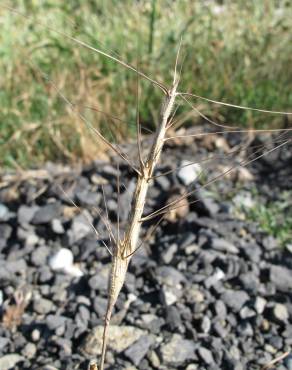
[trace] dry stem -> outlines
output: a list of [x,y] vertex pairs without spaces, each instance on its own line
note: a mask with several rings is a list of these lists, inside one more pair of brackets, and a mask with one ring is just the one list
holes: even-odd
[[105,356],[107,343],[107,335],[111,317],[112,311],[124,282],[129,262],[134,253],[138,247],[138,242],[142,220],[142,216],[146,200],[147,193],[153,174],[155,168],[159,160],[168,126],[168,123],[175,101],[178,82],[174,81],[172,88],[168,92],[162,106],[160,124],[157,129],[153,144],[145,164],[140,160],[140,168],[131,212],[129,218],[128,227],[122,240],[117,242],[114,249],[109,285],[109,293],[107,311],[105,317],[103,338],[102,353],[100,363],[100,370],[104,369]]

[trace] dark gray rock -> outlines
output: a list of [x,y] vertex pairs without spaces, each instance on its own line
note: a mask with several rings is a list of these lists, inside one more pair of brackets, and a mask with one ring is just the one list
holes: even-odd
[[255,243],[253,244],[244,245],[242,248],[243,253],[245,257],[246,258],[253,262],[258,263],[260,260],[262,255],[262,251],[260,247],[256,244]]
[[276,286],[277,290],[278,290],[282,292],[290,292],[292,289],[292,270],[285,267],[280,266],[276,265],[271,265],[270,268],[270,281]]
[[129,347],[126,349],[125,354],[126,357],[131,360],[132,363],[137,366],[146,355],[152,345],[154,344],[155,340],[153,336],[147,335],[143,335],[134,343]]
[[108,280],[107,276],[103,273],[98,272],[89,279],[88,283],[91,289],[93,290],[106,291],[108,288]]
[[214,309],[215,313],[218,317],[219,318],[223,320],[226,318],[227,314],[227,309],[225,303],[221,300],[216,300],[216,302],[214,304]]
[[99,193],[89,191],[85,190],[81,190],[83,191],[80,191],[75,194],[79,204],[83,207],[97,207],[101,199],[102,195]]
[[243,322],[239,322],[236,329],[239,335],[243,337],[252,337],[254,333],[252,325],[249,322],[245,321],[241,321]]
[[0,224],[0,239],[4,239],[5,240],[9,239],[12,233],[12,227],[8,224],[2,223],[4,224]]
[[256,295],[260,287],[260,283],[259,278],[249,271],[249,272],[242,274],[239,277],[240,282],[242,285],[245,291],[252,293]]
[[0,337],[0,352],[4,352],[3,351],[8,345],[10,341],[9,339],[4,337]]
[[215,363],[212,353],[210,350],[204,347],[199,347],[197,351],[198,355],[202,361],[203,361],[205,365],[214,365]]
[[227,290],[222,294],[221,298],[228,307],[235,312],[239,312],[243,305],[249,300],[249,296],[245,291],[239,290]]
[[93,304],[93,308],[94,310],[97,314],[99,318],[103,318],[105,314],[107,306],[107,299],[98,296],[94,298]]
[[89,320],[90,320],[90,313],[87,307],[83,305],[80,305],[78,308],[77,314],[75,316],[75,322],[77,326],[83,328],[83,327],[87,328]]
[[217,335],[222,338],[225,338],[228,334],[228,332],[226,328],[224,327],[223,326],[220,321],[216,321],[213,325],[212,327],[216,335]]
[[59,217],[61,212],[61,206],[60,202],[54,202],[41,207],[36,211],[33,217],[32,222],[35,225],[46,224],[50,222],[54,219]]
[[46,246],[41,246],[39,247],[38,247],[32,252],[31,257],[31,262],[36,266],[42,266],[46,264],[47,260],[48,257],[50,253],[50,249]]
[[284,363],[288,370],[292,370],[292,356],[291,354],[285,358]]
[[86,210],[81,213],[75,217],[72,223],[71,228],[68,233],[69,237],[69,243],[72,244],[83,238],[87,236],[91,233],[93,233],[93,230],[90,224],[90,221],[92,224],[93,220],[90,214],[86,211]]
[[182,327],[182,323],[179,310],[174,306],[168,306],[167,308],[166,306],[166,311],[165,320],[167,325],[171,331],[171,332],[175,332]]
[[48,315],[46,319],[46,323],[49,330],[55,330],[60,327],[64,327],[67,318],[63,316],[55,315]]
[[33,206],[21,205],[18,209],[17,215],[18,219],[18,223],[21,225],[25,225],[30,224],[35,214],[39,208],[38,206]]
[[120,210],[120,220],[122,221],[126,221],[128,218],[130,211],[131,203],[135,189],[136,185],[136,182],[133,178],[128,184],[126,189],[120,196],[119,202]]
[[216,250],[227,253],[238,254],[238,249],[235,245],[228,241],[224,239],[218,238],[213,238],[211,242],[211,247]]

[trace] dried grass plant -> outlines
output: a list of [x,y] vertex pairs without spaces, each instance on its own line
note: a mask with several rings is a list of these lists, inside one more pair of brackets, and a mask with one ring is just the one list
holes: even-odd
[[[131,258],[135,253],[148,239],[154,232],[156,228],[166,214],[183,206],[181,201],[192,195],[198,189],[185,192],[163,207],[145,216],[144,210],[149,188],[155,177],[155,168],[159,162],[161,153],[165,142],[186,136],[173,134],[173,129],[178,126],[175,120],[175,115],[178,104],[185,104],[194,112],[210,124],[219,128],[215,133],[201,133],[187,136],[187,137],[229,133],[282,132],[275,141],[275,145],[263,152],[264,146],[258,147],[251,157],[246,158],[240,161],[239,165],[243,167],[253,162],[279,148],[290,143],[292,139],[285,136],[291,129],[258,130],[250,129],[241,129],[237,127],[218,124],[202,113],[193,100],[206,101],[213,104],[244,110],[255,111],[263,113],[283,115],[291,115],[291,112],[273,111],[236,105],[214,100],[191,93],[179,91],[180,74],[179,67],[182,63],[180,57],[181,43],[178,47],[177,56],[174,63],[172,84],[167,86],[145,74],[136,67],[105,51],[94,47],[82,41],[40,22],[36,22],[41,26],[71,41],[77,46],[85,48],[92,52],[97,53],[102,57],[109,59],[137,75],[137,120],[136,124],[138,157],[138,164],[133,164],[119,146],[111,142],[106,138],[78,111],[73,103],[69,101],[52,80],[37,66],[32,63],[32,67],[42,75],[74,113],[98,138],[104,144],[131,167],[137,176],[136,187],[125,232],[121,234],[119,222],[119,208],[117,218],[117,236],[112,230],[108,216],[99,211],[100,217],[108,230],[111,246],[105,245],[111,255],[111,269],[109,279],[108,302],[107,309],[105,314],[102,350],[99,366],[99,370],[103,370],[105,366],[105,360],[108,337],[108,330],[113,310],[120,292],[124,284],[127,271]],[[142,148],[142,141],[141,126],[139,122],[139,79],[147,80],[154,88],[159,89],[163,96],[160,109],[159,121],[149,152],[145,154]],[[140,242],[142,224],[146,221],[158,218],[158,222],[148,230],[146,238]],[[206,187],[235,170],[238,166],[231,166],[218,176],[217,175],[199,188]],[[18,16],[27,17],[13,8],[5,7]],[[97,369],[96,363],[90,362],[90,369]],[[241,147],[240,150],[237,149],[230,154],[236,154],[245,149]],[[120,180],[118,176],[117,181],[117,189],[120,190]]]

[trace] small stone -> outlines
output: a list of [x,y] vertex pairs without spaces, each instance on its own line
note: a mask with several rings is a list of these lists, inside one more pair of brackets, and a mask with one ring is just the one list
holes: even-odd
[[182,325],[180,314],[178,309],[174,306],[167,306],[166,309],[166,323],[172,332],[173,332],[179,329]]
[[83,238],[91,233],[92,233],[92,228],[90,224],[91,223],[93,222],[92,216],[85,210],[74,218],[70,229],[68,235],[69,233],[70,244],[72,244]]
[[215,272],[204,281],[204,284],[207,289],[215,285],[221,280],[225,278],[225,274],[220,268],[216,267]]
[[89,320],[90,320],[90,313],[88,309],[83,305],[80,305],[78,309],[78,311],[75,317],[75,322],[77,326],[83,328],[83,327],[87,328]]
[[37,350],[37,348],[35,344],[33,343],[27,343],[21,352],[24,357],[30,359],[34,358],[36,354]]
[[61,248],[59,251],[50,258],[49,264],[52,270],[60,270],[65,269],[73,264],[73,255],[72,251],[66,248]]
[[49,300],[44,298],[40,298],[35,300],[33,306],[34,311],[38,313],[39,314],[47,314],[53,310],[54,306],[52,302],[52,301]]
[[54,202],[41,207],[36,211],[33,217],[32,222],[32,223],[36,225],[45,224],[51,222],[54,218],[58,218],[60,216],[61,210],[61,204],[58,202]]
[[134,343],[129,347],[127,348],[125,352],[125,356],[131,360],[133,364],[137,366],[145,356],[147,353],[149,349],[154,342],[154,338],[151,336],[147,335],[143,335]]
[[285,305],[278,303],[274,305],[273,312],[273,318],[276,322],[281,323],[286,323],[289,317],[289,314],[287,309]]
[[21,356],[18,354],[9,354],[2,356],[0,359],[0,369],[3,370],[10,370],[15,367],[16,364],[24,360],[23,356]]
[[13,230],[11,226],[8,224],[0,224],[0,238],[6,241],[7,240],[9,239],[11,235]]
[[89,279],[88,283],[90,287],[92,290],[105,291],[108,289],[108,270],[109,269],[105,268],[99,271]]
[[202,170],[201,166],[197,163],[193,163],[189,161],[185,160],[183,160],[180,165],[180,167],[181,167],[177,173],[178,178],[180,179],[185,186],[187,186],[194,182],[200,175],[202,171]]
[[79,277],[83,275],[83,273],[77,266],[73,265],[73,254],[71,250],[66,248],[61,248],[60,250],[49,259],[49,264],[52,270],[55,271],[62,271],[67,274],[70,275],[74,276]]
[[81,206],[86,207],[95,207],[99,204],[101,197],[102,196],[98,193],[85,190],[83,190],[76,193],[76,197],[78,200]]
[[270,281],[275,284],[275,285],[277,289],[278,290],[282,292],[289,293],[292,289],[292,270],[281,266],[275,265],[271,265],[270,270]]
[[197,351],[199,356],[203,362],[207,365],[213,365],[215,363],[214,360],[213,356],[211,351],[204,347],[200,347]]
[[228,332],[222,325],[219,321],[218,321],[213,324],[213,329],[218,336],[222,338],[225,338],[227,336]]
[[239,312],[243,305],[249,300],[249,296],[248,295],[245,291],[235,290],[227,290],[222,294],[221,298],[227,306],[236,312]]
[[211,245],[213,249],[223,252],[227,253],[238,254],[238,249],[235,245],[224,239],[218,238],[213,238],[212,241]]
[[37,235],[33,233],[29,233],[26,237],[25,239],[25,243],[26,247],[31,248],[29,247],[33,247],[38,244],[40,239]]
[[46,319],[46,323],[50,331],[51,330],[56,330],[56,329],[64,326],[66,321],[66,317],[57,315],[48,315]]
[[201,325],[201,331],[202,329],[203,333],[207,334],[210,330],[211,326],[211,322],[208,316],[204,316],[203,318],[200,327]]
[[275,349],[272,345],[268,344],[265,344],[264,348],[266,352],[268,352],[272,354],[276,354],[277,353],[277,349]]
[[53,219],[51,223],[51,226],[54,233],[59,234],[63,234],[64,232],[64,228],[60,220],[58,219]]
[[31,262],[36,266],[40,266],[45,265],[50,252],[49,248],[46,246],[41,246],[37,248],[36,248],[32,254],[31,255]]
[[169,306],[177,302],[179,297],[176,293],[174,289],[166,286],[162,286],[160,293],[162,302],[164,305]]
[[259,278],[254,274],[251,272],[243,274],[242,273],[239,277],[239,279],[245,291],[247,291],[256,295],[257,292],[260,286]]
[[256,311],[258,314],[262,314],[264,311],[265,307],[267,303],[266,299],[262,298],[264,297],[257,296],[254,303],[254,307]]
[[201,303],[203,302],[205,298],[203,293],[198,289],[192,286],[187,290],[186,295],[187,301],[191,303]]
[[150,351],[150,352],[147,357],[148,357],[149,362],[150,362],[153,367],[153,368],[157,369],[159,368],[161,363],[159,357],[155,351],[153,350],[154,351]]
[[284,362],[288,370],[292,370],[292,356],[291,354],[285,358]]
[[40,340],[41,334],[40,330],[38,329],[34,329],[31,333],[31,340],[34,342],[38,342]]
[[[108,347],[119,353],[123,351],[130,346],[135,342],[142,336],[147,334],[147,332],[138,328],[130,326],[120,326],[110,325],[108,333]],[[102,340],[103,330],[103,326],[98,326],[89,333],[85,339],[83,347],[84,351],[90,355],[101,355]]]
[[179,366],[183,365],[186,361],[195,360],[196,358],[195,351],[196,347],[194,342],[190,340],[183,339],[183,337],[177,334],[174,334],[171,339],[167,344],[162,345],[160,349],[162,360],[164,365],[175,366]]
[[121,194],[120,195],[119,203],[120,205],[120,220],[122,221],[126,221],[131,210],[131,203],[136,186],[136,182],[133,178],[128,184],[126,190]]
[[250,323],[245,321],[241,322],[240,322],[236,329],[239,335],[245,337],[245,336],[252,337],[253,335],[253,329]]
[[166,250],[162,252],[162,254],[161,258],[165,264],[169,264],[172,260],[174,256],[178,249],[178,248],[177,244],[171,244]]
[[107,299],[98,296],[94,298],[93,304],[93,308],[94,310],[97,314],[99,318],[105,317],[104,316],[106,311],[107,305]]
[[246,306],[243,306],[245,307],[241,307],[243,308],[241,309],[239,314],[242,319],[245,319],[253,317],[256,315],[255,311]]
[[187,370],[198,370],[198,365],[196,364],[189,364],[186,369]]
[[0,337],[0,351],[4,351],[3,350],[9,343],[9,339],[4,337]]
[[38,206],[31,206],[21,205],[18,209],[17,215],[18,219],[18,223],[21,225],[25,225],[29,224],[32,220],[34,216],[34,215],[39,208]]
[[165,284],[172,287],[180,284],[186,282],[186,279],[183,274],[173,267],[171,266],[162,266],[157,268],[156,273],[156,277],[158,281],[161,285]]
[[10,212],[8,208],[4,204],[0,203],[0,222],[5,222],[9,220],[10,216]]
[[214,305],[215,312],[218,317],[223,320],[226,318],[227,314],[227,310],[226,306],[222,300],[216,300],[215,304]]

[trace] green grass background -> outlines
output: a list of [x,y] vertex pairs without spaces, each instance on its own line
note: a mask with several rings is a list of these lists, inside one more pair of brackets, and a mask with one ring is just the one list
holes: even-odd
[[[27,19],[0,6],[0,166],[5,167],[32,167],[48,160],[72,162],[89,160],[103,153],[104,149],[82,122],[60,98],[53,87],[45,81],[35,66],[39,67],[91,122],[109,138],[123,139],[133,134],[136,110],[137,82],[136,75],[111,61],[74,43],[36,23],[41,22],[113,54],[117,53],[124,60],[136,66],[151,77],[167,84],[171,82],[175,58],[180,38],[183,38],[182,54],[184,58],[180,90],[191,92],[217,100],[267,109],[288,110],[292,104],[292,76],[291,9],[290,2],[278,0],[255,1],[240,1],[146,0],[142,1],[98,0],[71,1],[45,0],[7,0],[6,4],[26,14]],[[285,122],[283,117],[253,113],[211,105],[194,100],[203,113],[222,123],[262,128],[282,126]],[[139,103],[140,119],[144,126],[153,127],[158,120],[161,92],[146,81],[140,81],[140,99]],[[115,123],[101,114],[85,108],[85,106],[94,106],[125,121],[124,123]],[[196,124],[199,119],[185,114],[187,107],[182,106],[178,113],[187,124]]]

